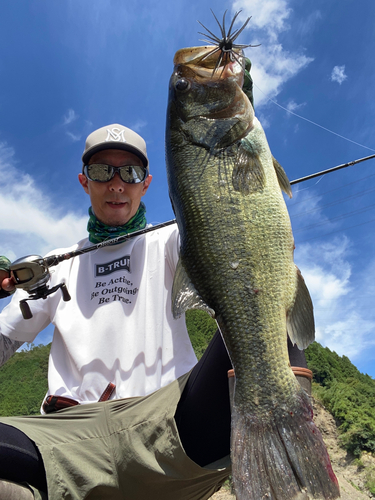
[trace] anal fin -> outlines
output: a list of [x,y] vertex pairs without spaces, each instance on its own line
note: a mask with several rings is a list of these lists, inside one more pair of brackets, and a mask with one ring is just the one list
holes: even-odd
[[295,299],[294,303],[287,313],[287,329],[289,337],[292,343],[297,345],[300,350],[304,349],[315,340],[315,329],[312,300],[304,280],[298,268],[296,268],[297,276],[297,285]]

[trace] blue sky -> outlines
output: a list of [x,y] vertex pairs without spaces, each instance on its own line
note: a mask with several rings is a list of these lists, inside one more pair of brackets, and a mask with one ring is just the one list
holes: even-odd
[[[262,43],[260,47],[247,49],[246,53],[253,63],[252,73],[255,85],[255,111],[265,129],[273,154],[283,166],[291,180],[375,153],[375,102],[373,96],[375,73],[373,58],[375,51],[375,3],[371,0],[304,0],[189,1],[75,0],[17,0],[3,3],[0,21],[0,253],[13,260],[27,254],[42,254],[58,247],[69,246],[86,234],[88,199],[77,180],[85,137],[96,128],[118,122],[133,128],[146,138],[154,180],[145,198],[149,223],[158,223],[174,218],[168,198],[164,154],[164,132],[169,80],[174,53],[180,48],[202,44],[198,19],[217,34],[217,27],[210,11],[211,6],[220,19],[227,8],[229,17],[242,8],[241,20],[253,16],[240,38],[240,43]],[[341,355],[345,354],[363,372],[375,377],[375,286],[374,223],[375,159],[295,186],[293,200],[287,201],[296,241],[295,260],[302,271],[314,301],[318,341]],[[36,343],[49,342],[53,335],[49,327],[37,337]]]

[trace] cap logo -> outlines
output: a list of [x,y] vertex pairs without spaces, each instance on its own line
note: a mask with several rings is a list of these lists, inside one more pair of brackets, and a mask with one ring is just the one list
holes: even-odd
[[109,141],[114,141],[118,142],[123,141],[121,142],[126,142],[124,135],[124,130],[119,129],[119,128],[116,127],[111,130],[107,129],[107,135],[106,142]]

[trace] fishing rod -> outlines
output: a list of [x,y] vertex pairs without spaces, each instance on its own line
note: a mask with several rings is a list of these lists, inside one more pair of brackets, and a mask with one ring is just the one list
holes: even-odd
[[346,163],[329,169],[312,174],[309,175],[298,179],[292,180],[290,183],[291,185],[299,183],[304,181],[309,180],[314,178],[346,167],[351,166],[356,164],[370,159],[375,158],[375,154],[363,158]]
[[[24,289],[28,292],[29,297],[20,301],[20,308],[24,319],[30,319],[32,315],[29,305],[27,303],[28,300],[46,299],[48,295],[53,293],[60,289],[64,301],[70,301],[70,296],[65,283],[61,283],[50,289],[47,284],[50,278],[49,268],[55,266],[64,261],[86,253],[127,241],[127,240],[165,227],[176,223],[176,218],[168,221],[133,232],[132,233],[112,238],[85,248],[58,255],[48,256],[44,258],[36,255],[30,255],[17,260],[10,265],[10,273],[15,283],[15,287]],[[297,179],[290,181],[291,185],[299,183],[364,161],[370,159],[375,158],[375,154],[366,157]]]
[[10,265],[10,274],[13,279],[16,288],[20,288],[28,291],[29,297],[20,301],[20,308],[24,319],[29,319],[33,316],[27,301],[32,300],[45,299],[51,294],[60,289],[62,293],[63,300],[68,302],[71,298],[64,282],[50,288],[46,285],[50,278],[50,274],[49,269],[64,261],[72,258],[104,247],[118,244],[135,237],[170,225],[176,223],[175,219],[169,221],[152,226],[124,235],[109,239],[85,248],[58,255],[54,255],[43,257],[36,255],[31,255],[18,259]]

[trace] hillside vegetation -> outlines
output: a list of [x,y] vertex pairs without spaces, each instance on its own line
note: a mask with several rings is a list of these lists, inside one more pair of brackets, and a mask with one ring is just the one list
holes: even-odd
[[323,348],[320,344],[315,342],[306,349],[306,356],[309,368],[313,371],[314,380],[313,389],[314,396],[322,402],[335,418],[339,427],[341,445],[355,456],[359,457],[363,451],[375,453],[375,380],[370,377],[359,372],[346,356],[341,357],[327,348]]
[[5,416],[26,415],[39,414],[41,403],[47,391],[47,382],[48,360],[50,349],[50,345],[40,345],[38,346],[30,346],[29,350],[24,350],[21,352],[16,352],[0,369],[0,415]]
[[[367,375],[361,374],[346,356],[340,356],[315,342],[306,351],[307,362],[314,375],[313,390],[314,396],[322,402],[335,418],[339,428],[341,445],[352,454],[359,457],[363,451],[375,453],[375,380]],[[44,346],[40,345],[15,354],[0,370],[0,415],[5,416],[39,414],[40,404],[47,390],[47,368],[50,345]],[[192,342],[198,358],[201,357],[216,329],[216,322],[203,311],[188,311],[186,318],[187,325]]]

